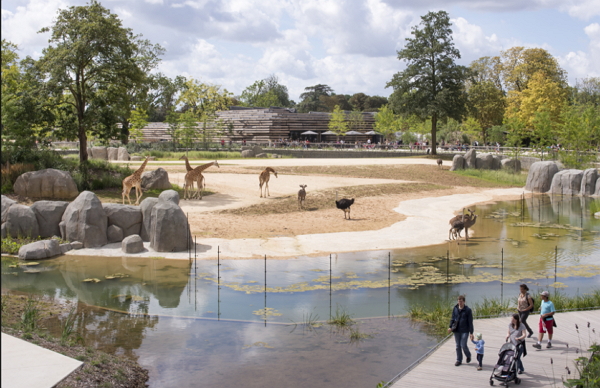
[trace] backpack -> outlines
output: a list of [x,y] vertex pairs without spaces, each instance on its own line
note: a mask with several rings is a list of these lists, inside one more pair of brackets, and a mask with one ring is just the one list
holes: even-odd
[[532,302],[532,306],[533,305],[529,310],[531,312],[533,312],[535,309],[535,301],[533,297],[528,293],[526,295],[527,298],[531,298]]

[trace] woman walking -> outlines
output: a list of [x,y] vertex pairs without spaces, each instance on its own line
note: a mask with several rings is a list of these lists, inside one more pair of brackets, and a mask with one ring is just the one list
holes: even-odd
[[512,317],[511,322],[508,327],[508,332],[506,338],[507,343],[510,340],[511,343],[516,346],[518,359],[517,363],[518,373],[520,374],[524,372],[524,368],[521,359],[520,355],[526,355],[525,344],[526,331],[525,326],[521,323],[519,314],[515,313]]
[[529,315],[534,309],[534,302],[528,291],[530,290],[526,284],[520,284],[520,293],[518,297],[518,302],[517,306],[520,319],[521,322],[525,327],[528,333],[527,339],[533,335],[533,331],[527,323],[527,319]]

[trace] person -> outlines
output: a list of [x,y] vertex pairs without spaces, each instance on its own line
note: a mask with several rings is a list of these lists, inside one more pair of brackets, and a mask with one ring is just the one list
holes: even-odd
[[[506,338],[507,343],[510,340],[512,344],[516,346],[517,354],[526,355],[525,348],[525,344],[526,330],[525,326],[521,323],[520,319],[520,315],[518,313],[514,313],[511,319],[511,322],[508,326],[508,332]],[[518,373],[520,374],[524,372],[523,364],[520,356],[517,362]]]
[[223,139],[221,139],[220,143],[221,141],[221,147],[223,148],[225,145],[225,140]]
[[544,333],[547,332],[548,334],[548,342],[546,348],[552,348],[551,341],[553,337],[553,331],[555,308],[553,303],[549,299],[549,292],[544,290],[541,294],[541,298],[542,300],[540,308],[539,334],[537,344],[531,345],[537,349],[541,349],[541,344],[544,337]]
[[[465,303],[465,295],[459,295],[457,302],[453,309],[452,316],[448,330],[448,333],[454,332],[454,336],[456,345],[456,354],[457,358],[455,366],[459,366],[462,364],[463,354],[464,351],[466,358],[466,363],[470,363],[471,359],[471,354],[467,345],[467,341],[469,337],[473,341],[473,330],[474,332],[472,311]],[[453,326],[455,327],[453,331]]]
[[477,333],[476,332],[475,337],[476,340],[472,340],[472,343],[476,345],[475,347],[475,351],[477,356],[478,365],[477,370],[480,371],[482,370],[482,362],[484,354],[484,346],[485,342],[482,338],[482,334],[481,333]]
[[533,331],[527,323],[526,321],[529,315],[533,310],[534,306],[534,302],[529,293],[529,287],[525,284],[520,284],[520,293],[518,299],[517,307],[521,322],[525,327],[528,333],[527,339],[532,337]]

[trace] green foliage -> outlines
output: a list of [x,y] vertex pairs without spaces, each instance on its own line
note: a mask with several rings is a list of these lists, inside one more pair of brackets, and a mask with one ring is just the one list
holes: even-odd
[[337,306],[335,314],[332,316],[328,322],[328,324],[333,325],[340,327],[346,327],[351,326],[354,322],[351,318],[351,316],[343,309],[338,308]]
[[140,140],[143,138],[143,134],[141,130],[143,128],[148,124],[148,115],[145,109],[139,108],[131,111],[130,118],[129,120],[131,124],[131,128],[130,132],[129,137],[134,140]]
[[74,305],[70,310],[66,318],[61,321],[61,344],[65,345],[70,337],[74,332],[76,328],[76,308]]
[[[467,89],[468,97],[468,104],[470,116],[478,122],[481,139],[485,143],[489,141],[488,131],[495,125],[502,125],[506,103],[506,99],[502,90],[495,85],[495,83],[489,80],[485,80],[481,82],[475,82]],[[470,68],[475,72],[477,68],[473,63]]]
[[461,170],[453,171],[453,173],[463,176],[472,177],[480,179],[487,182],[492,182],[512,187],[521,187],[525,185],[527,177],[527,174],[520,173],[516,174],[511,171],[499,170],[489,170],[467,169],[465,170]]
[[6,236],[8,237],[1,239],[1,252],[7,254],[14,255],[18,254],[18,252],[21,246],[24,245],[30,242],[23,242],[23,241],[19,239],[19,240],[14,239],[10,236]]
[[[431,140],[434,146],[437,142],[437,125],[438,119],[453,118],[459,121],[466,112],[467,97],[464,88],[464,81],[467,77],[468,70],[464,67],[455,64],[455,60],[460,59],[459,50],[455,48],[452,38],[451,24],[448,13],[443,11],[429,13],[423,17],[420,26],[414,27],[411,33],[415,38],[408,38],[404,48],[398,52],[398,59],[407,61],[406,70],[396,73],[386,87],[393,87],[394,91],[390,97],[390,101],[395,112],[402,113],[417,114],[421,119],[432,118],[431,132]],[[432,153],[436,154],[436,147],[432,147]]]
[[484,298],[482,302],[475,303],[473,307],[473,314],[474,318],[495,317],[510,313],[514,311],[514,307],[510,306],[509,299],[503,302],[496,298]]
[[341,134],[343,137],[348,130],[348,124],[345,120],[345,114],[341,111],[340,106],[336,105],[332,113],[331,112],[330,120],[328,124],[328,129],[331,131],[337,133],[338,139]]
[[357,110],[352,110],[347,116],[348,126],[350,130],[354,130],[357,131],[363,128],[365,124],[364,117],[362,112]]
[[382,134],[387,140],[391,140],[400,127],[398,118],[391,109],[388,105],[383,105],[379,110],[379,111],[375,117],[375,124],[374,126],[375,130]]
[[573,379],[567,379],[564,383],[564,387],[585,388],[595,388],[600,386],[600,345],[593,343],[588,350],[591,354],[590,358],[584,357],[579,357],[573,361],[577,370],[576,375],[579,375],[579,378]]
[[290,107],[294,104],[289,98],[288,90],[286,86],[280,84],[276,75],[270,75],[270,76],[262,80],[255,81],[252,85],[248,86],[242,93],[240,99],[244,105],[252,107],[263,107],[267,108],[271,106],[284,107]]
[[21,316],[21,320],[20,325],[22,330],[28,333],[35,331],[38,327],[39,322],[40,318],[40,310],[38,307],[38,301],[32,297],[30,297],[26,300],[24,310]]
[[301,101],[298,105],[298,111],[302,113],[306,113],[312,111],[316,111],[327,112],[328,110],[327,106],[324,104],[320,98],[320,96],[329,96],[333,93],[333,89],[327,85],[321,84],[310,86],[305,88],[305,92],[300,95]]
[[558,310],[571,310],[591,308],[600,308],[600,289],[597,289],[589,293],[575,296],[568,296],[558,290],[550,294],[550,299],[553,303],[557,311]]
[[570,106],[563,109],[562,116],[563,124],[560,128],[559,139],[563,148],[560,153],[561,161],[569,168],[576,168],[580,169],[588,167],[597,157],[596,152],[587,152],[597,150],[600,144],[600,107],[595,107],[591,105],[584,106]]

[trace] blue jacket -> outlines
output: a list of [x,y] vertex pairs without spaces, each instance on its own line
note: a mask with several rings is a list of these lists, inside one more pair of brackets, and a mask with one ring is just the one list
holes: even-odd
[[473,334],[474,331],[472,310],[466,304],[462,310],[459,310],[458,304],[453,308],[452,316],[449,327],[452,327],[453,323],[458,320],[458,326],[456,332],[463,333],[467,333]]
[[481,340],[477,340],[479,341],[472,340],[472,343],[476,345],[476,353],[479,354],[484,354],[484,346],[485,342],[482,338]]

